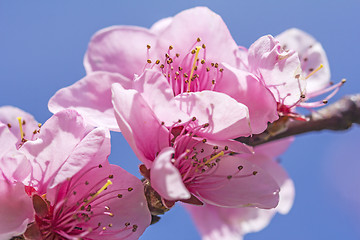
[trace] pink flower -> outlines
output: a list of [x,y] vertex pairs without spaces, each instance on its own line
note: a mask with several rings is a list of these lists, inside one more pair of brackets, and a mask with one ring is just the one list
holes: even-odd
[[[270,35],[264,36],[260,38],[252,44],[248,50],[242,47],[238,53],[239,61],[238,68],[249,71],[258,77],[269,90],[273,93],[278,105],[278,111],[281,116],[300,116],[294,113],[295,106],[306,107],[315,107],[324,105],[337,92],[339,88],[345,81],[339,83],[331,86],[330,77],[330,70],[326,55],[320,43],[303,31],[296,29],[289,29],[275,38]],[[311,98],[331,91],[333,91],[321,101],[312,103],[304,102]]]
[[199,124],[196,118],[183,122],[174,123],[171,127],[166,127],[164,122],[160,122],[152,109],[147,103],[139,92],[133,89],[125,89],[119,84],[114,84],[112,88],[113,92],[113,102],[115,110],[115,115],[122,133],[138,157],[145,165],[149,172],[144,169],[143,174],[150,179],[152,187],[161,195],[166,203],[180,200],[186,202],[199,203],[199,200],[219,206],[235,207],[244,206],[254,206],[262,208],[274,208],[278,202],[278,186],[274,179],[262,168],[238,154],[233,153],[251,152],[249,148],[238,142],[231,140],[215,140],[200,137],[202,131],[206,131],[210,124]]
[[[143,192],[142,183],[136,178],[119,167],[108,163],[107,158],[110,153],[110,146],[109,131],[100,128],[94,129],[85,125],[82,117],[76,112],[72,110],[65,110],[54,115],[41,128],[33,140],[23,139],[17,151],[15,145],[16,139],[4,154],[0,153],[0,184],[5,193],[1,195],[0,202],[5,204],[0,206],[0,212],[12,210],[13,221],[9,224],[8,219],[0,219],[1,226],[5,226],[5,230],[0,232],[0,236],[10,236],[19,235],[25,232],[26,236],[32,239],[55,238],[77,239],[80,237],[86,239],[112,239],[116,238],[127,239],[137,239],[150,223],[150,215]],[[5,137],[13,136],[7,125],[0,124],[0,142],[4,142]],[[18,127],[14,124],[10,129],[21,132]],[[16,196],[17,201],[8,201]],[[18,109],[14,109],[16,113],[21,113]],[[9,115],[13,114],[9,108]],[[30,223],[26,231],[26,226]]]
[[284,151],[291,141],[289,139],[263,145],[255,148],[256,152],[254,155],[247,155],[247,159],[254,162],[266,170],[275,178],[281,189],[280,194],[279,205],[274,209],[265,210],[263,209],[245,207],[243,208],[223,208],[208,204],[203,206],[184,205],[191,215],[201,235],[203,240],[232,239],[236,240],[241,239],[247,233],[259,231],[266,227],[276,212],[283,214],[287,214],[291,208],[294,198],[294,187],[293,183],[284,170],[274,159],[275,158]]
[[[264,132],[268,123],[278,119],[276,102],[270,91],[260,82],[257,76],[236,68],[238,59],[237,54],[238,48],[221,17],[204,7],[198,7],[181,12],[175,16],[155,23],[151,29],[128,26],[116,26],[104,29],[94,35],[85,56],[84,63],[88,76],[71,86],[58,91],[49,102],[49,108],[53,113],[65,108],[74,108],[85,115],[87,121],[96,126],[106,126],[113,130],[118,130],[112,110],[110,88],[112,83],[119,83],[126,89],[135,89],[143,94],[150,107],[165,109],[160,111],[154,108],[154,112],[169,128],[177,119],[185,120],[194,116],[201,122],[209,119],[203,119],[202,106],[205,100],[213,100],[208,105],[214,104],[218,109],[222,109],[223,119],[229,119],[227,115],[233,114],[231,118],[238,122],[235,127],[231,126],[227,129],[221,129],[232,134],[231,138]],[[138,75],[146,75],[143,82],[133,80],[135,75],[136,80]],[[213,127],[221,128],[216,122]],[[147,69],[153,69],[152,73],[145,71]]]

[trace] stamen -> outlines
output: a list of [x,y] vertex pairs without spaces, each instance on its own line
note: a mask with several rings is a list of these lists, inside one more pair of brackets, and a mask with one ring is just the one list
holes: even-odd
[[220,152],[214,156],[212,157],[202,164],[201,164],[197,167],[199,168],[211,162],[211,161],[224,155],[224,151],[222,151]]
[[102,192],[110,185],[112,184],[112,181],[108,179],[106,183],[105,182],[104,186],[99,189],[90,199],[89,201],[88,199],[87,205]]
[[319,64],[321,65],[310,73],[309,74],[307,77],[304,78],[307,79],[310,77],[322,68],[323,68],[323,64]]
[[21,141],[24,137],[24,134],[22,126],[22,118],[21,117],[17,117],[17,119],[19,123],[20,132],[21,136]]
[[199,52],[201,48],[201,47],[198,46],[194,49],[196,49],[195,56],[193,63],[192,69],[191,70],[190,77],[188,79],[188,83],[187,92],[190,92],[190,88],[192,76],[193,76],[195,67],[196,67],[196,63],[198,59]]

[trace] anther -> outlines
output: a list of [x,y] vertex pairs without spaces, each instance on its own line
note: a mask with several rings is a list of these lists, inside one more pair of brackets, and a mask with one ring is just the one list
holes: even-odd
[[98,167],[101,168],[102,168],[102,165],[100,163]]
[[222,68],[221,67],[219,71],[222,72],[223,72],[224,69]]
[[201,64],[204,64],[205,62],[205,60],[203,58],[201,61]]
[[202,41],[201,40],[198,36],[197,41],[198,42]]
[[215,68],[218,68],[218,63],[215,63]]
[[118,194],[117,196],[118,198],[122,198],[124,196],[122,194]]
[[209,72],[210,70],[209,66],[208,68],[207,66],[206,71]]
[[300,74],[296,74],[295,77],[297,79],[301,78],[300,77]]
[[232,175],[228,175],[227,178],[229,181],[232,177]]
[[238,169],[239,171],[243,169],[243,166],[239,165],[241,166],[238,166]]
[[125,224],[126,227],[130,226],[130,224],[131,223],[127,222]]
[[209,126],[209,123],[205,123],[203,126],[203,128],[205,128]]
[[178,57],[181,55],[178,53],[175,54],[177,58]]
[[191,53],[191,54],[195,54],[196,52],[196,50],[192,50]]
[[87,181],[85,181],[85,185],[89,185],[89,182]]
[[195,120],[196,122],[196,117],[194,117],[190,120],[194,122]]
[[305,94],[301,94],[300,97],[304,99],[305,98],[306,98]]
[[38,123],[38,127],[41,128],[42,126],[42,124],[40,123]]
[[160,67],[162,70],[164,68],[164,64],[161,64]]
[[203,139],[202,142],[205,143],[208,141],[205,139]]
[[345,78],[341,80],[342,85],[343,84],[346,83],[346,79]]
[[171,44],[169,47],[169,50],[172,50],[173,48],[173,46]]
[[258,172],[257,171],[253,171],[252,175],[253,173],[254,177]]
[[165,56],[167,58],[169,58],[170,57],[168,53],[166,53]]
[[179,68],[179,71],[182,71],[183,68],[179,66],[178,70]]
[[149,59],[148,58],[147,63],[151,64],[149,63],[151,63],[153,62]]
[[204,44],[202,44],[202,48],[205,49],[206,47],[206,45]]
[[130,192],[133,190],[132,186],[131,188],[130,186],[127,190]]
[[152,48],[151,47],[148,43],[147,48],[148,49]]
[[110,178],[108,179],[111,179],[115,176],[111,174],[112,175],[107,176]]
[[154,63],[159,64],[160,62],[160,60],[156,60],[156,62]]
[[323,100],[322,102],[325,104],[329,103],[328,102],[328,100]]
[[7,124],[8,128],[11,128],[11,124],[9,123]]

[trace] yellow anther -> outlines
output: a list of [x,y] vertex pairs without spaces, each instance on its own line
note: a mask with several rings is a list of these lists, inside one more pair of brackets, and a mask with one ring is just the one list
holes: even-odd
[[18,123],[19,121],[19,125],[21,137],[22,140],[24,138],[24,134],[22,126],[22,118],[21,117],[17,117]]
[[323,68],[323,64],[321,64],[321,65],[310,73],[309,74],[305,79],[308,79],[310,77],[322,68]]
[[194,49],[196,50],[195,54],[195,58],[194,59],[193,64],[190,75],[188,83],[187,92],[190,92],[191,79],[192,79],[194,72],[195,66],[196,68],[196,63],[198,59],[198,55],[201,48],[202,47],[198,46]]

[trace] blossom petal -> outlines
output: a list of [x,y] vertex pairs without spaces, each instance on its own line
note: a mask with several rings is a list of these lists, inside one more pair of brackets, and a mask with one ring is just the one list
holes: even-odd
[[[20,150],[25,153],[28,158],[31,162],[34,169],[33,178],[38,184],[38,193],[43,194],[48,186],[50,186],[54,183],[73,175],[88,162],[91,161],[93,156],[101,149],[106,151],[106,148],[102,148],[103,144],[109,145],[109,139],[106,139],[106,131],[102,129],[96,129],[91,131],[85,124],[83,119],[75,110],[64,110],[56,114],[47,121],[43,126],[37,140],[33,141],[29,141],[24,144]],[[110,150],[108,147],[106,156]],[[61,169],[63,174],[58,173]],[[57,180],[53,182],[55,177]]]
[[266,130],[268,122],[272,122],[278,119],[277,104],[273,95],[255,76],[250,73],[236,69],[224,63],[223,64],[224,68],[223,77],[215,86],[214,90],[220,92],[227,94],[239,102],[247,106],[249,110],[250,122],[251,129],[253,134],[259,134]]
[[128,90],[124,89],[120,84],[113,84],[112,88],[113,96],[113,102],[116,119],[125,138],[134,151],[138,158],[149,168],[151,167],[151,163],[155,158],[156,153],[166,146],[168,146],[169,131],[163,126],[161,124],[149,106],[138,92],[132,89]]
[[184,184],[181,176],[178,170],[171,162],[172,157],[175,152],[174,148],[168,147],[162,150],[156,158],[151,169],[150,173],[151,185],[161,196],[167,200],[190,199],[191,195],[187,189]]
[[119,131],[114,115],[111,100],[111,85],[116,82],[121,83],[124,87],[129,88],[132,84],[130,80],[119,74],[115,74],[103,72],[96,72],[91,74],[90,74],[74,84],[68,87],[59,90],[50,100],[48,104],[49,110],[54,113],[55,113],[67,108],[71,108],[76,110],[83,115],[87,123],[96,126],[105,127],[115,131]]
[[238,48],[227,27],[220,16],[205,7],[197,7],[183,11],[173,17],[171,22],[166,29],[161,32],[158,36],[159,42],[157,43],[157,47],[162,48],[161,52],[166,53],[169,45],[172,45],[175,51],[185,56],[185,54],[189,52],[196,42],[197,38],[201,39],[199,45],[206,44],[206,55],[208,59],[220,62],[226,62],[235,67],[236,61],[235,52]]
[[139,78],[135,79],[134,84],[134,89],[138,91],[160,121],[164,122],[166,126],[170,126],[179,120],[182,120],[183,123],[191,118],[183,112],[179,110],[174,99],[173,91],[168,82],[161,72],[152,70],[146,70]]
[[26,194],[24,185],[21,183],[11,184],[4,180],[0,180],[0,239],[11,239],[11,237],[23,234],[27,227],[28,223],[33,222],[34,214],[31,198]]
[[0,157],[6,153],[7,151],[16,150],[16,144],[18,140],[17,139],[14,135],[15,134],[11,133],[7,125],[3,124],[0,121],[0,145],[2,150],[0,152]]
[[281,33],[275,37],[286,49],[291,49],[297,51],[298,54],[301,61],[301,66],[303,70],[303,74],[306,76],[311,72],[322,64],[324,67],[319,71],[308,79],[307,80],[306,89],[307,93],[312,93],[324,89],[330,85],[330,69],[327,57],[322,45],[318,42],[310,35],[305,32],[295,28],[291,28]]
[[189,211],[201,235],[203,240],[216,240],[220,239],[233,240],[238,240],[243,239],[244,234],[252,232],[259,231],[268,225],[273,216],[277,212],[273,209],[261,209],[249,207],[233,208],[227,208],[214,206],[209,204],[202,206],[186,205],[182,205]]
[[251,130],[249,124],[249,117],[248,108],[244,105],[236,101],[236,100],[225,94],[211,91],[203,91],[201,92],[192,92],[179,95],[175,97],[176,102],[179,108],[190,116],[194,116],[198,120],[199,124],[204,124],[209,123],[209,127],[205,128],[201,133],[201,136],[208,137],[211,139],[230,139],[242,136],[247,136],[251,134]]
[[285,105],[292,105],[300,99],[301,94],[303,94],[305,89],[305,82],[299,77],[301,72],[300,65],[300,61],[297,53],[292,50],[288,51],[284,51],[278,41],[274,39],[271,35],[267,35],[260,38],[250,46],[248,53],[249,68],[252,73],[262,77],[265,85],[270,89],[277,101],[282,103],[282,99]]
[[0,176],[0,180],[3,177],[9,181],[10,182],[15,182],[17,181],[22,182],[29,177],[29,176],[32,172],[32,166],[29,161],[24,154],[19,151],[10,151],[1,158],[0,159],[0,167],[1,165],[0,171],[0,173],[1,171],[3,176]]
[[122,73],[126,78],[133,79],[134,74],[140,74],[143,70],[147,62],[147,44],[151,45],[155,43],[155,35],[149,30],[144,28],[132,26],[114,26],[108,28],[102,29],[93,36],[89,44],[84,60],[84,65],[87,72],[88,73],[95,71],[104,71]]
[[218,206],[227,207],[236,207],[249,206],[269,209],[277,206],[279,199],[279,187],[275,180],[263,169],[252,162],[242,158],[240,154],[236,156],[228,156],[222,157],[220,162],[217,166],[216,172],[204,178],[200,179],[197,185],[191,185],[191,189],[190,191],[199,196],[207,203]]
[[12,127],[9,127],[9,129],[14,136],[18,139],[21,140],[20,130],[19,123],[17,117],[21,117],[22,124],[22,128],[24,133],[24,137],[28,140],[32,140],[36,134],[36,132],[34,135],[34,130],[38,130],[38,123],[31,114],[28,113],[18,108],[11,106],[4,106],[0,107],[0,122]]

